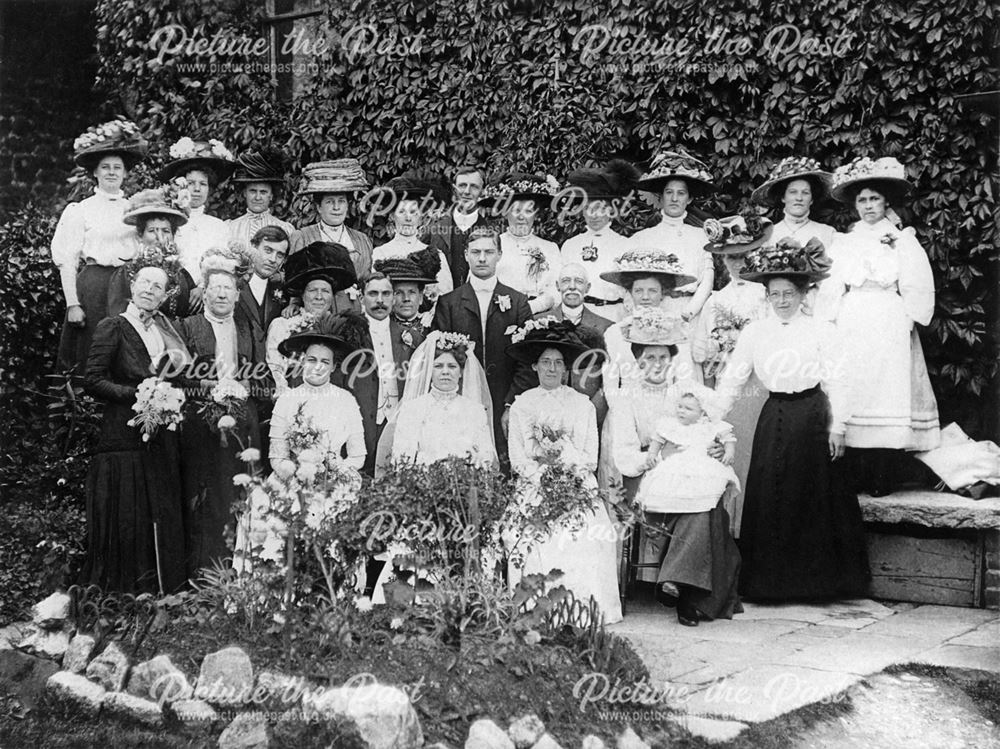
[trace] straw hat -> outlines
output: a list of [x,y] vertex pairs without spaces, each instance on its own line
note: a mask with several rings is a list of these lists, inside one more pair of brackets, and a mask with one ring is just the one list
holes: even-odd
[[302,172],[302,183],[299,192],[303,194],[318,194],[343,193],[352,195],[368,190],[370,186],[367,178],[358,160],[353,158],[340,159],[309,163]]
[[715,191],[711,175],[706,164],[680,147],[658,153],[651,162],[649,170],[643,175],[636,185],[639,190],[660,194],[671,179],[682,179],[687,183],[689,191],[694,195],[706,195]]
[[694,282],[695,278],[684,273],[675,254],[654,249],[629,250],[616,259],[615,270],[601,273],[600,278],[628,289],[636,279],[654,276],[659,278],[666,288],[674,288]]
[[786,157],[773,167],[766,181],[754,190],[751,195],[751,201],[770,206],[779,205],[788,183],[797,179],[806,179],[812,187],[815,202],[829,197],[833,175],[823,170],[818,161],[805,157]]
[[899,205],[908,197],[913,187],[911,182],[907,180],[905,167],[894,157],[885,157],[874,160],[868,157],[858,157],[848,164],[837,168],[834,172],[832,180],[832,194],[835,199],[844,203],[853,203],[853,196],[864,187],[869,187],[881,193],[891,205]]
[[682,319],[669,315],[662,309],[658,307],[636,308],[630,319],[621,323],[621,330],[624,340],[629,343],[660,346],[677,345],[687,340]]

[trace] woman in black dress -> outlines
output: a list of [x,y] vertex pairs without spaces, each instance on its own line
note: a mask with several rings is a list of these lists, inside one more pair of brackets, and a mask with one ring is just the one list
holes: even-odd
[[185,379],[189,398],[181,454],[188,574],[195,578],[201,569],[219,564],[230,555],[225,539],[225,528],[233,525],[231,509],[236,494],[232,476],[247,470],[238,454],[243,448],[260,447],[257,412],[253,398],[247,397],[233,415],[234,424],[221,432],[218,425],[220,413],[198,413],[204,404],[212,401],[212,390],[221,380],[235,381],[249,392],[255,375],[262,377],[267,365],[253,361],[253,342],[248,320],[239,315],[234,315],[241,281],[232,258],[227,266],[225,255],[209,253],[203,260],[205,284],[203,313],[180,320],[179,330],[195,360]]
[[[107,591],[130,592],[173,591],[186,582],[177,433],[162,427],[146,442],[140,429],[126,423],[136,415],[132,409],[139,384],[162,368],[163,361],[180,362],[190,358],[178,333],[159,310],[176,281],[177,264],[158,252],[139,253],[127,266],[130,279],[131,300],[123,313],[101,320],[95,331],[87,365],[85,385],[88,392],[105,403],[102,427],[86,483],[87,509],[87,555],[81,574],[82,584],[97,584]],[[166,367],[165,375],[177,370],[177,366]]]
[[852,597],[865,594],[870,576],[860,507],[843,467],[845,423],[850,414],[842,357],[832,324],[803,314],[802,303],[811,284],[826,277],[830,262],[817,239],[803,247],[794,240],[782,239],[776,247],[765,247],[748,254],[739,277],[764,284],[774,315],[749,323],[743,330],[718,387],[729,410],[751,373],[755,373],[770,393],[757,422],[745,491],[744,513],[739,545],[742,556],[740,592],[747,599],[768,600]]

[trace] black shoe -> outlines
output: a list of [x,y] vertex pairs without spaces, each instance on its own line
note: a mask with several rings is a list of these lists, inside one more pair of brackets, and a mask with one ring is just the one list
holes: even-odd
[[677,618],[679,623],[684,626],[690,627],[694,627],[698,626],[699,620],[699,615],[696,608],[688,606],[681,606],[679,605],[677,609]]
[[663,588],[660,584],[657,584],[654,595],[656,601],[662,605],[669,608],[674,608],[678,603],[678,596],[667,592]]

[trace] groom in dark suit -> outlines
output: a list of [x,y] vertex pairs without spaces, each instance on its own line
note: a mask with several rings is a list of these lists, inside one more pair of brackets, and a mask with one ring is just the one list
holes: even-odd
[[393,284],[384,273],[374,272],[364,281],[362,298],[363,318],[359,350],[350,356],[347,362],[335,372],[334,384],[345,388],[353,394],[361,411],[367,455],[362,471],[367,475],[374,476],[378,442],[387,423],[393,415],[403,394],[406,379],[407,363],[425,336],[420,330],[405,327],[391,315],[394,298]]
[[504,467],[508,466],[506,433],[507,411],[515,396],[537,385],[537,378],[530,368],[521,366],[505,353],[514,327],[521,327],[532,317],[527,296],[497,281],[496,268],[501,254],[497,234],[486,228],[474,228],[464,254],[470,268],[470,280],[438,299],[433,328],[440,331],[466,334],[475,344],[474,352],[485,371],[493,406],[494,432],[498,454]]

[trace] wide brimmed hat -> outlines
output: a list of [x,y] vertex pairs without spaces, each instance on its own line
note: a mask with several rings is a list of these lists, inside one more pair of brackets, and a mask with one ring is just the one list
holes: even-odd
[[335,243],[318,241],[310,244],[290,256],[286,262],[284,289],[289,295],[300,296],[309,282],[319,279],[329,282],[335,293],[353,286],[358,281],[357,274],[348,249],[342,245]]
[[230,176],[237,166],[232,153],[217,138],[204,141],[184,137],[175,142],[169,149],[169,154],[172,160],[158,172],[158,178],[165,182],[194,170],[207,167],[217,176],[220,182],[224,181]]
[[186,223],[188,219],[190,202],[190,195],[186,193],[186,188],[171,184],[160,188],[147,189],[135,194],[129,199],[127,207],[122,219],[125,224],[135,226],[144,216],[166,216],[176,226],[180,226]]
[[710,242],[704,245],[705,251],[721,255],[735,255],[744,254],[769,242],[773,229],[772,221],[760,216],[752,209],[739,214],[718,219],[707,219],[702,226]]
[[359,206],[362,211],[372,210],[383,215],[387,215],[396,209],[400,202],[407,200],[417,201],[425,212],[441,210],[449,204],[451,192],[450,187],[436,175],[423,171],[415,170],[389,180],[383,186],[373,189],[364,195]]
[[317,318],[309,327],[292,335],[278,345],[278,350],[283,356],[290,357],[297,353],[303,353],[310,345],[319,344],[328,346],[335,352],[345,356],[361,348],[366,325],[363,316],[353,313],[344,313],[338,314],[326,313]]
[[282,153],[274,149],[260,149],[243,154],[237,159],[235,175],[231,178],[233,183],[250,183],[259,182],[285,185],[285,158]]
[[818,161],[805,157],[787,157],[773,167],[766,181],[754,190],[751,195],[751,200],[762,205],[778,206],[788,183],[797,179],[805,179],[813,186],[814,198],[817,202],[829,196],[831,188],[832,176],[829,172],[824,171]]
[[567,180],[570,193],[576,198],[584,197],[589,200],[619,200],[633,192],[641,173],[629,162],[619,159],[610,160],[603,168],[584,168],[575,170],[568,175]]
[[683,286],[697,280],[692,276],[685,274],[676,255],[655,249],[629,250],[616,259],[615,270],[601,273],[599,278],[628,289],[637,278],[658,277],[669,288]]
[[374,261],[374,271],[384,273],[392,283],[407,282],[412,282],[425,285],[437,282],[437,275],[441,269],[441,262],[440,253],[437,249],[429,247],[409,254],[404,257],[391,258]]
[[183,271],[179,256],[174,245],[165,248],[153,243],[141,243],[136,253],[123,264],[126,276],[129,280],[133,279],[138,272],[144,268],[152,267],[163,270],[168,277],[168,298],[174,297],[178,292]]
[[885,157],[874,160],[868,157],[858,157],[848,164],[837,168],[833,173],[832,184],[832,194],[835,199],[844,203],[852,203],[854,194],[867,186],[881,193],[891,205],[898,205],[908,197],[913,188],[911,182],[907,180],[905,166],[893,157]]
[[622,321],[621,330],[624,340],[631,344],[663,346],[677,345],[687,340],[682,318],[667,314],[661,307],[644,307],[634,309],[631,318]]
[[500,213],[516,201],[534,201],[539,208],[549,207],[563,188],[553,175],[541,175],[524,172],[508,172],[494,176],[483,190],[478,202],[480,206],[491,209],[496,213]]
[[145,158],[149,144],[142,138],[137,124],[121,118],[91,127],[74,140],[74,163],[91,171],[104,156],[117,155],[121,157],[127,169],[130,169]]
[[568,369],[576,368],[581,358],[585,356],[601,360],[605,357],[605,352],[599,349],[590,347],[578,333],[576,326],[565,320],[557,320],[554,315],[526,321],[523,327],[517,328],[511,333],[511,344],[506,347],[506,354],[520,363],[535,364],[544,351],[551,348],[559,350],[563,355]]
[[682,179],[686,182],[691,193],[697,195],[711,194],[716,189],[712,181],[712,176],[706,164],[683,149],[675,146],[675,148],[658,153],[653,159],[647,172],[643,174],[636,186],[639,190],[660,194],[671,179]]
[[309,163],[302,172],[302,182],[299,192],[303,194],[319,194],[342,193],[354,196],[369,189],[370,185],[359,161],[353,158],[340,159]]
[[775,277],[786,277],[812,281],[819,281],[829,277],[832,261],[826,254],[824,246],[818,238],[813,237],[804,246],[793,238],[787,237],[778,240],[775,245],[762,247],[747,254],[738,275],[746,281],[762,282]]

